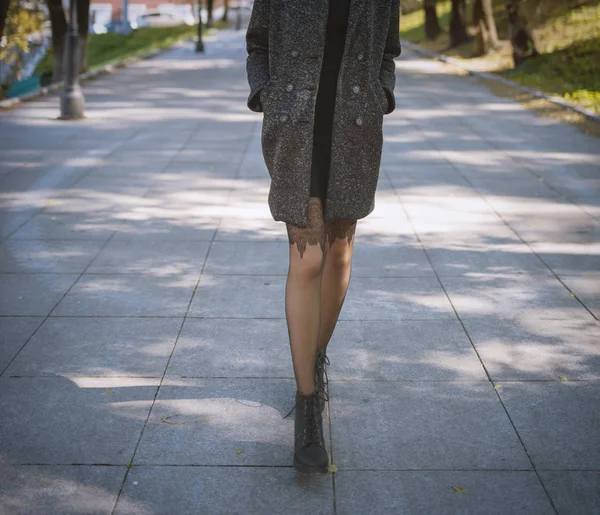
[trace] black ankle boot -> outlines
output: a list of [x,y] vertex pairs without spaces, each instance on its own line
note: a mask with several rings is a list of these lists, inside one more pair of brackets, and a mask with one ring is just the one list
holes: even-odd
[[319,404],[319,395],[316,390],[312,395],[303,395],[297,392],[296,395],[296,406],[294,452],[294,466],[298,471],[306,473],[319,473],[324,474],[328,472],[329,463],[329,459],[324,440],[322,415]]
[[319,350],[317,354],[315,366],[315,383],[316,389],[319,395],[319,407],[321,412],[323,412],[325,406],[325,402],[329,400],[326,389],[328,382],[327,372],[326,368],[330,363],[325,350]]

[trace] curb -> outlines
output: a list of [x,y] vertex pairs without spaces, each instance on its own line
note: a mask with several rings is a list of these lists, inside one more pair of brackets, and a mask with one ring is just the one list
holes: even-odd
[[[168,47],[163,49],[157,49],[110,64],[98,67],[79,75],[79,81],[83,82],[101,75],[111,73],[120,68],[126,67],[140,61],[149,59],[157,56],[172,49],[184,41],[192,41],[188,38],[174,43]],[[58,91],[64,87],[64,80],[42,88],[36,91],[1,101],[0,102],[0,110],[9,110],[21,104]]]
[[572,104],[558,97],[548,95],[538,90],[532,89],[491,73],[483,72],[479,72],[471,69],[459,60],[438,53],[421,47],[405,40],[400,40],[403,46],[416,53],[426,56],[462,69],[472,76],[496,82],[521,91],[537,98],[541,98],[561,107],[578,113],[595,122],[600,123],[600,116],[589,110]]

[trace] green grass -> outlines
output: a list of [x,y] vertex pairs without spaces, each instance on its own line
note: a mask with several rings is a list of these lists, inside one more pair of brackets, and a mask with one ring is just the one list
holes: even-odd
[[[195,38],[197,33],[197,26],[182,25],[175,27],[148,27],[135,30],[126,35],[114,33],[98,34],[90,35],[88,41],[88,69],[92,69],[113,63],[131,57],[141,55],[153,50],[167,48],[178,41],[189,38]],[[38,65],[36,69],[36,73],[47,75],[52,73],[53,63],[53,58],[51,50]],[[223,27],[224,22],[216,22],[214,28]]]
[[[448,49],[448,34],[441,34],[436,41],[426,41],[423,28],[424,20],[422,10],[404,15],[401,24],[401,37],[431,49],[465,61],[471,68],[497,73],[520,84],[563,98],[573,103],[591,110],[600,114],[600,4],[560,10],[556,10],[544,20],[539,20],[532,28],[540,56],[529,60],[517,69],[513,69],[510,45],[504,41],[499,50],[480,58],[472,58],[473,44],[466,44],[454,49]],[[438,13],[442,27],[447,29],[449,22],[450,1],[438,2]],[[507,33],[506,21],[503,11],[496,5],[498,30],[501,37]]]

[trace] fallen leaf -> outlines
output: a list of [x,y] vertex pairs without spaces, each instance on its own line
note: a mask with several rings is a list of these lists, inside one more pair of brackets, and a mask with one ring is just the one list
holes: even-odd
[[568,380],[568,378],[564,375],[560,375],[562,376],[559,376],[560,381],[563,382],[567,382]]
[[112,394],[114,393],[113,390],[109,389],[108,389],[104,391],[108,394]]
[[236,452],[237,455],[241,455],[244,451],[241,449],[237,449]]
[[466,493],[466,489],[458,485],[452,485],[452,487],[455,492],[463,494]]
[[329,472],[332,473],[332,474],[337,472],[338,470],[338,466],[334,464],[331,464],[329,467]]
[[570,296],[574,297],[575,295],[575,293],[574,292],[570,292]]
[[502,386],[500,384],[496,384],[494,387],[494,390],[497,390],[501,388]]

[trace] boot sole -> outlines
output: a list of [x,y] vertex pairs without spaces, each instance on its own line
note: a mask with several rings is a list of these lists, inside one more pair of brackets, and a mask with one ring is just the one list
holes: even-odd
[[326,475],[329,470],[329,465],[323,468],[319,467],[310,467],[299,462],[294,455],[294,466],[297,471],[308,474],[313,474]]

